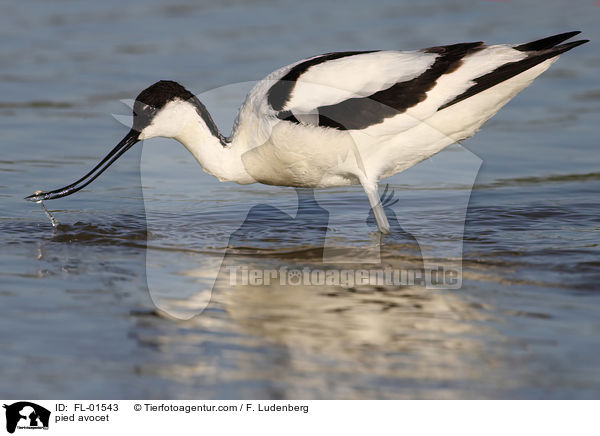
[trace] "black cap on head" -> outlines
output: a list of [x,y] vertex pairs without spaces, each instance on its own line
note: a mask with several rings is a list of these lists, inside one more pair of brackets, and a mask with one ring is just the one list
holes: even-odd
[[134,106],[133,113],[134,111],[133,129],[140,132],[150,123],[155,114],[169,102],[178,99],[184,101],[192,100],[195,98],[193,94],[177,82],[173,81],[162,80],[155,83],[141,92],[137,97]]
[[204,106],[192,93],[176,82],[172,81],[159,81],[142,91],[138,96],[134,104],[133,115],[134,115],[132,128],[129,132],[113,149],[105,158],[83,177],[71,184],[64,187],[50,191],[39,191],[25,198],[32,201],[38,201],[61,198],[79,191],[92,182],[122,155],[140,140],[140,134],[152,121],[156,114],[170,102],[176,100],[190,102],[199,116],[213,136],[217,138],[225,148],[227,141],[220,133],[217,127]]

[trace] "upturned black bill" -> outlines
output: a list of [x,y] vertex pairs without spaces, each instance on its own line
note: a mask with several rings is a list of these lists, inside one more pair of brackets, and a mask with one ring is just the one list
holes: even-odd
[[67,196],[79,191],[85,187],[93,181],[118,159],[123,154],[139,141],[139,132],[132,129],[106,157],[84,176],[70,185],[52,191],[38,192],[24,198],[35,202],[39,201],[55,199]]

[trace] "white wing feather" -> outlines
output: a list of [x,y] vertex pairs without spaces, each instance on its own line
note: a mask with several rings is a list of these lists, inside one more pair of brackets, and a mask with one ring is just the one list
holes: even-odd
[[354,97],[366,97],[376,92],[387,88],[398,82],[407,81],[419,76],[431,66],[438,55],[414,51],[412,52],[383,51],[379,52],[359,54],[325,62],[311,67],[299,77],[283,110],[289,110],[293,113],[310,113],[319,106],[335,104]]

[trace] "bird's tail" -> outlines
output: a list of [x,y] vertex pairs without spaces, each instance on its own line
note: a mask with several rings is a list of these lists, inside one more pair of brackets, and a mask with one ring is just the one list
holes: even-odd
[[556,55],[563,53],[577,46],[590,41],[588,40],[581,40],[575,41],[559,46],[559,44],[581,33],[580,31],[573,31],[552,36],[526,43],[515,46],[513,47],[516,49],[523,52],[548,51],[552,52]]
[[459,95],[452,100],[439,107],[438,111],[443,109],[488,89],[515,76],[526,71],[547,60],[554,58],[567,51],[573,48],[590,41],[588,40],[580,40],[560,45],[556,45],[580,33],[579,31],[575,31],[552,36],[520,45],[512,46],[515,49],[526,53],[526,57],[520,60],[513,62],[509,62],[482,76],[474,80],[475,84]]

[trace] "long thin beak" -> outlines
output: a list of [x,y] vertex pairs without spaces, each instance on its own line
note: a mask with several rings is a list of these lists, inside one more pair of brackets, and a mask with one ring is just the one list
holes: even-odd
[[129,133],[120,141],[108,155],[89,172],[83,177],[71,184],[56,190],[43,192],[37,192],[25,198],[25,199],[36,202],[38,201],[55,199],[67,196],[79,191],[85,187],[93,181],[118,159],[123,154],[139,141],[139,132],[131,129]]

